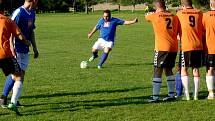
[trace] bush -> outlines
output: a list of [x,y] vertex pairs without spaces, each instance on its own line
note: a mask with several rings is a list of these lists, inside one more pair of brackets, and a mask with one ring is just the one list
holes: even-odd
[[180,2],[173,2],[172,5],[172,7],[176,7],[180,6]]

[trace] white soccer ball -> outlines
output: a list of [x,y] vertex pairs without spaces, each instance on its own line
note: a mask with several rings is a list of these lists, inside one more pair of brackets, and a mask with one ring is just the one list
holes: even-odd
[[80,68],[82,68],[83,69],[88,68],[88,62],[86,61],[82,61],[80,64]]

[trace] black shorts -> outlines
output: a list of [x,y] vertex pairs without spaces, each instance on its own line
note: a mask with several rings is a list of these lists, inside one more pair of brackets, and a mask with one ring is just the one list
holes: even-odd
[[209,67],[215,67],[215,54],[208,54],[206,57],[206,66]]
[[197,50],[193,51],[190,51],[182,52],[181,57],[181,67],[187,67],[198,68],[202,67],[203,61],[203,56],[204,54],[202,50]]
[[154,67],[161,68],[173,68],[175,66],[175,62],[177,54],[177,52],[173,52],[159,51],[155,51],[154,62]]
[[203,52],[202,61],[202,66],[206,66],[207,64],[207,56],[208,56],[207,52]]
[[14,58],[7,58],[3,59],[0,59],[0,69],[1,67],[3,71],[6,77],[7,76],[10,74],[20,73],[21,71],[21,69],[16,59]]

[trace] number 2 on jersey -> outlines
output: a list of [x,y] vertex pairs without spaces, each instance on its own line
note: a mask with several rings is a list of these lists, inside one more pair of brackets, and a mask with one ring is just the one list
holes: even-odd
[[166,18],[165,20],[167,23],[166,29],[167,28],[168,29],[172,29],[172,25],[171,27],[172,23],[172,20],[170,18]]

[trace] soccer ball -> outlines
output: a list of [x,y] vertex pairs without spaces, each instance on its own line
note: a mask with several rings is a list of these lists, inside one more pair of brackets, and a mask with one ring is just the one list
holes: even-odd
[[82,61],[80,64],[80,68],[85,69],[83,68],[88,68],[88,62],[86,61]]

